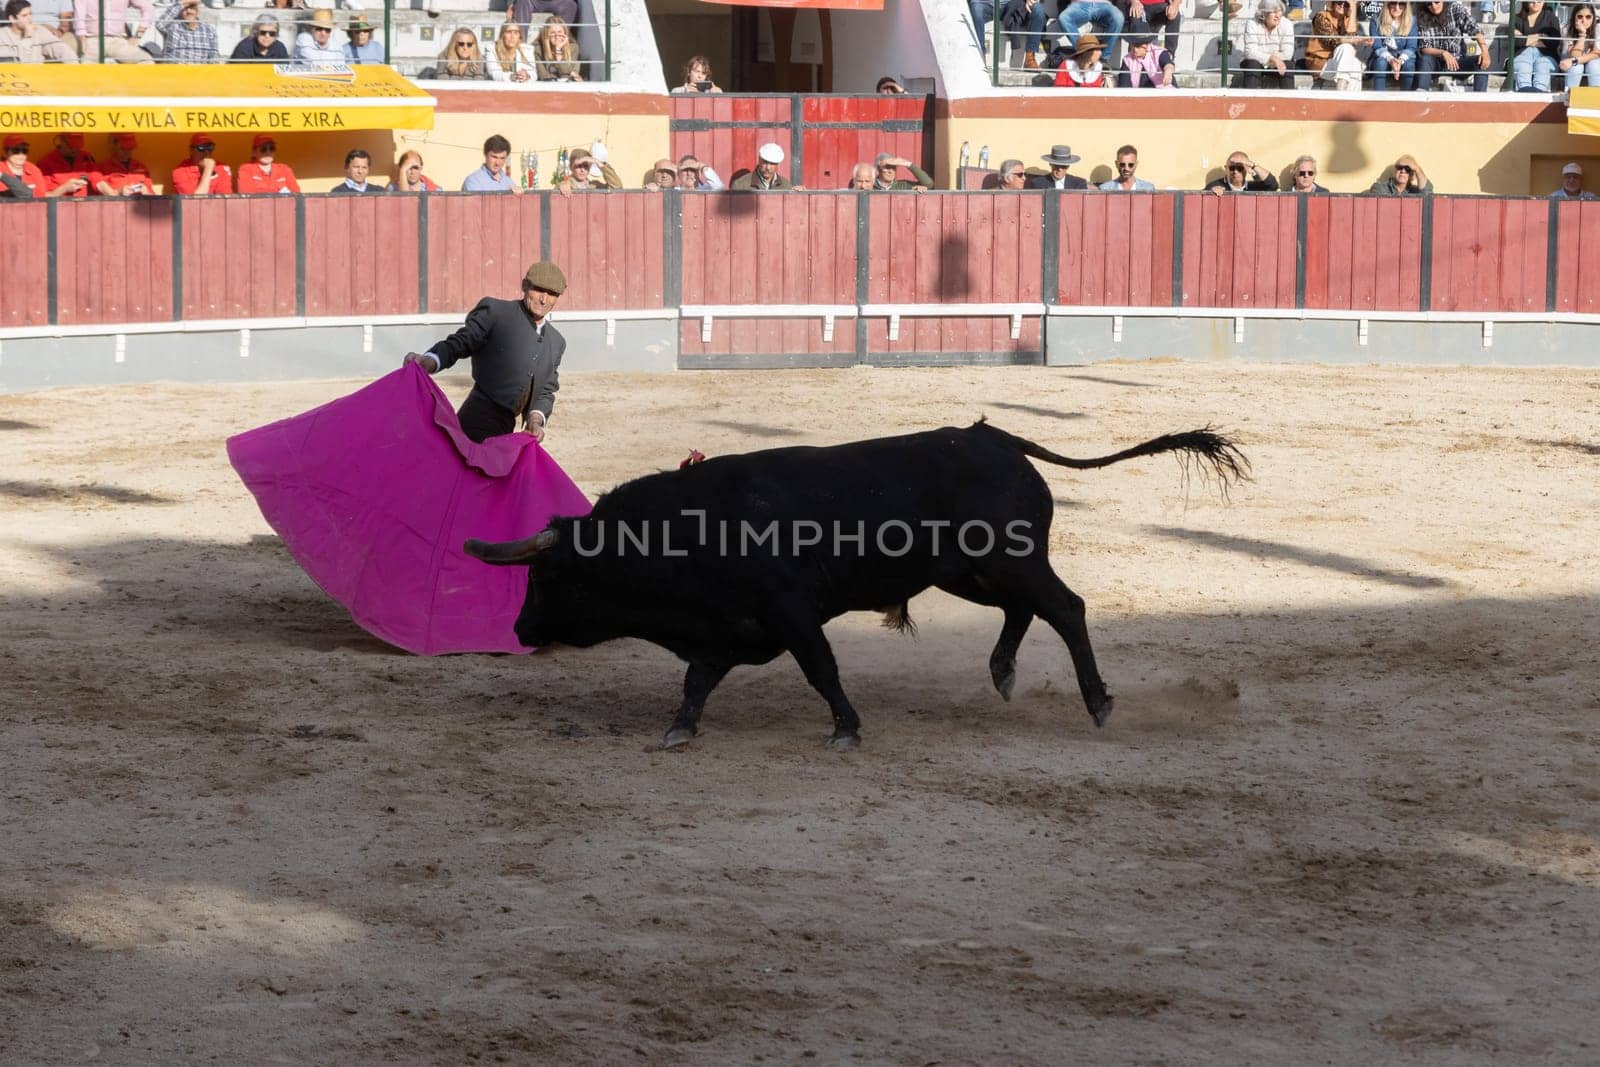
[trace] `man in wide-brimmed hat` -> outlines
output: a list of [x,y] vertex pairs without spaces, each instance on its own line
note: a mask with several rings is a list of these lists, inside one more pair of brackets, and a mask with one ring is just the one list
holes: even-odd
[[348,24],[347,31],[348,39],[343,48],[346,61],[353,64],[371,63],[380,64],[385,62],[384,45],[374,37],[374,26],[363,16],[358,14]]
[[332,9],[319,8],[312,12],[312,18],[305,24],[306,30],[297,35],[293,58],[298,62],[335,63],[345,63],[343,48],[334,43],[332,35],[335,27]]
[[1067,173],[1070,165],[1080,161],[1081,157],[1072,153],[1069,145],[1053,145],[1050,153],[1042,157],[1043,161],[1051,167],[1048,175],[1032,175],[1027,180],[1025,189],[1051,189],[1080,190],[1089,188],[1086,179]]

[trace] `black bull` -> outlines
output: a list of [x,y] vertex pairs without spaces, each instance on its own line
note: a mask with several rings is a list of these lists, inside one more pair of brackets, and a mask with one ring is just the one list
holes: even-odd
[[1075,469],[1099,468],[1137,457],[1174,452],[1220,478],[1223,485],[1248,477],[1248,461],[1230,440],[1207,429],[1167,435],[1098,459],[1073,460],[982,422],[974,425],[826,447],[790,447],[723,457],[630,481],[601,496],[589,516],[558,518],[533,538],[511,543],[466,542],[465,551],[492,564],[529,566],[528,593],[514,630],[524,645],[566,644],[584,647],[625,636],[660,644],[687,662],[683,701],[663,740],[670,748],[694,737],[705,699],[735,665],[766,663],[788,650],[833,712],[832,745],[858,744],[860,719],[842,689],[824,623],[850,610],[883,610],[887,623],[908,629],[907,600],[931,586],[1004,612],[1004,622],[989,662],[995,688],[1008,700],[1015,679],[1015,654],[1034,616],[1042,617],[1067,644],[1087,708],[1098,727],[1108,719],[1113,702],[1097,670],[1085,623],[1084,601],[1059,579],[1047,559],[1053,500],[1045,481],[1025,457]]

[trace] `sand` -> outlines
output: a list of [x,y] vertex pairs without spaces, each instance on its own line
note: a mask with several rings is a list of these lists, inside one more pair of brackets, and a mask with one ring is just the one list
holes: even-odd
[[790,659],[736,671],[710,699],[700,739],[680,752],[654,748],[677,702],[682,665],[636,641],[526,656],[411,658],[364,634],[297,569],[225,463],[224,437],[349,392],[358,382],[145,386],[0,396],[0,1060],[6,1064],[611,1063],[1571,1063],[1600,1061],[1600,657],[1599,653],[1600,375],[1592,371],[1209,365],[1161,362],[1066,368],[566,376],[548,446],[591,494],[681,458],[915,430],[979,416],[1077,456],[1212,422],[1237,434],[1257,473],[1225,501],[1164,456],[1086,474],[1044,469],[1059,503],[1051,550],[1058,573],[1085,598],[1101,670],[1119,703],[1107,728],[1093,729],[1060,641],[1037,623],[1022,648],[1015,700],[996,696],[985,668],[999,613],[933,593],[913,600],[916,639],[884,632],[876,616],[847,616],[828,630],[865,727],[859,752],[827,750],[828,712]]

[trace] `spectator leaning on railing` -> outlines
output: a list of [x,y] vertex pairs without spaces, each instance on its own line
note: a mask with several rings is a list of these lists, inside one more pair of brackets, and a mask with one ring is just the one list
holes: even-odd
[[[74,0],[74,31],[77,35],[84,59],[89,62],[98,62],[100,54],[99,27],[99,12],[103,2],[107,27],[104,44],[106,61],[131,64],[153,62],[155,58],[138,44],[155,13],[152,0]],[[130,9],[141,17],[129,24]]]
[[164,38],[162,62],[186,64],[220,63],[218,41],[215,29],[200,18],[200,0],[179,0],[164,11],[157,22],[157,29]]
[[432,70],[432,77],[444,80],[488,80],[487,67],[474,30],[463,26],[452,33],[439,57],[440,62]]
[[509,141],[501,135],[495,134],[486,139],[483,146],[484,164],[466,177],[461,187],[463,191],[478,192],[506,192],[520,196],[523,191],[506,168],[511,148]]
[[1118,177],[1100,184],[1098,189],[1109,192],[1156,192],[1156,186],[1147,180],[1137,177],[1138,156],[1136,148],[1131,145],[1124,145],[1116,152],[1116,168]]
[[277,16],[268,11],[257,16],[250,33],[236,44],[230,56],[230,61],[239,62],[255,61],[260,62],[276,62],[287,61],[290,57],[287,49],[281,39],[281,31]]
[[1569,162],[1563,167],[1561,187],[1549,194],[1549,198],[1555,200],[1571,200],[1590,201],[1598,199],[1595,194],[1584,189],[1584,174],[1581,165],[1575,162]]
[[47,61],[75,63],[79,60],[70,46],[51,28],[34,24],[30,0],[11,0],[5,5],[4,12],[8,25],[0,28],[0,58],[26,63],[41,63]]
[[1414,157],[1407,154],[1399,157],[1393,167],[1391,176],[1373,183],[1369,190],[1370,194],[1391,196],[1402,195],[1419,195],[1432,194],[1434,190],[1431,182],[1423,172]]
[[537,78],[535,59],[530,49],[524,42],[524,26],[508,14],[507,19],[501,26],[493,47],[493,54],[487,65],[491,80],[525,83]]
[[423,173],[423,159],[416,150],[408,150],[400,156],[395,168],[396,177],[388,186],[388,191],[415,192],[439,192],[441,188]]

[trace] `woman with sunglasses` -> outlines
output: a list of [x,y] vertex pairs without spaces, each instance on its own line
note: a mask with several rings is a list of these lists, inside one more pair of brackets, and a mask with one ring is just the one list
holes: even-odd
[[[1433,89],[1436,77],[1440,88],[1459,91],[1468,75],[1472,76],[1474,92],[1487,92],[1488,70],[1491,62],[1489,41],[1465,5],[1457,0],[1427,0],[1419,9],[1417,15],[1418,49],[1416,87],[1423,92]],[[1474,42],[1477,54],[1470,54],[1469,47]]]
[[1587,84],[1591,87],[1600,87],[1600,47],[1597,47],[1595,9],[1589,3],[1580,3],[1572,9],[1569,22],[1566,54],[1558,65],[1564,73],[1566,88],[1570,91],[1583,85],[1587,73]]
[[281,32],[278,17],[268,11],[257,16],[250,33],[237,43],[230,57],[230,62],[285,62],[289,60],[289,52],[280,38]]
[[1369,190],[1370,194],[1390,196],[1419,195],[1428,195],[1434,192],[1431,181],[1427,179],[1414,157],[1407,154],[1399,157],[1393,167],[1391,176],[1374,183]]
[[489,80],[487,66],[473,29],[462,27],[454,31],[439,56],[439,62],[434,73],[435,78],[449,80]]
[[1374,43],[1369,67],[1373,75],[1372,88],[1376,91],[1387,91],[1393,82],[1398,82],[1398,89],[1409,91],[1414,88],[1417,44],[1417,31],[1408,0],[1385,0],[1382,11],[1370,22],[1369,31]]
[[567,24],[560,16],[550,15],[539,30],[534,47],[534,52],[538,80],[582,81],[579,47],[570,34]]

